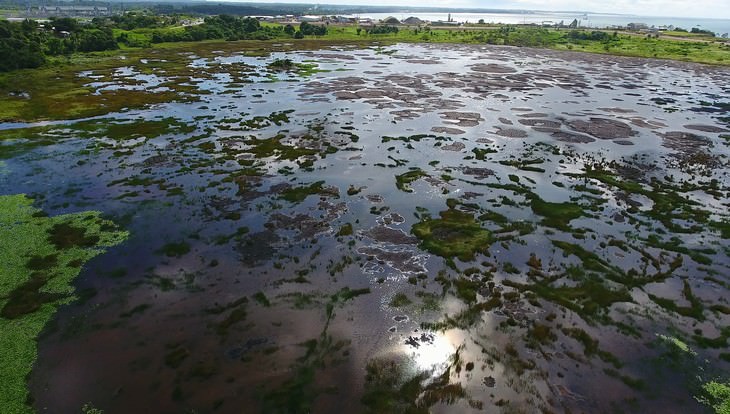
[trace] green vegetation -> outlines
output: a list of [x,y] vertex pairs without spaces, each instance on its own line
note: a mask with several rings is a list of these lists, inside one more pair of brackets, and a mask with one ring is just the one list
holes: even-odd
[[293,203],[298,203],[304,201],[308,196],[313,195],[331,196],[338,197],[338,190],[333,187],[324,187],[324,181],[318,181],[306,186],[288,188],[282,191],[280,198]]
[[409,185],[411,183],[419,179],[420,178],[428,176],[423,170],[417,168],[402,174],[395,176],[396,180],[396,187],[400,190],[406,192],[413,192]]
[[103,252],[107,248],[121,243],[129,235],[109,221],[101,218],[101,213],[93,211],[49,217],[31,205],[33,201],[23,195],[0,196],[0,266],[2,273],[0,280],[0,347],[3,351],[0,357],[0,382],[4,385],[0,391],[0,404],[7,413],[28,413],[32,410],[24,404],[28,396],[25,383],[36,356],[36,338],[45,324],[49,321],[59,305],[68,303],[74,299],[73,279],[79,274],[84,263]]
[[[80,26],[70,18],[53,27],[69,28],[76,31],[66,38],[58,36],[32,23],[17,23],[1,22],[0,37],[0,71],[0,85],[0,96],[7,97],[0,101],[0,121],[14,120],[67,119],[96,116],[126,108],[138,108],[162,102],[195,100],[189,93],[194,87],[186,83],[194,71],[180,61],[178,53],[184,51],[207,57],[215,50],[249,50],[245,53],[257,53],[274,47],[283,48],[318,46],[335,43],[382,43],[409,42],[486,44],[528,46],[642,57],[654,57],[717,64],[728,64],[730,48],[720,42],[689,41],[670,38],[648,39],[638,36],[622,34],[606,37],[588,33],[585,39],[568,31],[518,26],[483,27],[466,30],[438,29],[407,29],[381,34],[360,30],[354,26],[329,26],[325,35],[305,35],[289,26],[261,24],[254,19],[249,20],[222,15],[207,18],[201,25],[181,26],[179,16],[125,16],[94,19],[91,24]],[[170,81],[163,85],[171,89],[157,92],[125,89],[107,90],[97,93],[87,85],[88,79],[76,75],[81,70],[92,70],[98,74],[118,67],[121,55],[127,64],[147,72],[163,69]],[[157,62],[151,67],[140,67],[140,60],[150,58],[149,46],[154,45]],[[306,76],[317,71],[316,67],[306,64],[298,64],[297,75]],[[488,150],[474,149],[478,159],[483,159]],[[83,33],[91,40],[82,42],[78,39]],[[50,47],[49,43],[70,44]],[[15,70],[23,67],[36,68],[32,70]],[[280,40],[287,40],[287,45],[282,45]],[[232,42],[240,39],[246,40],[240,43]],[[79,53],[83,50],[96,51]]]
[[406,306],[411,304],[412,302],[405,293],[397,293],[391,300],[389,304],[393,307],[401,307]]
[[584,215],[582,206],[572,202],[555,203],[547,202],[534,195],[531,197],[531,207],[534,213],[545,217],[542,223],[545,225],[566,231],[570,230],[569,223],[570,221]]
[[351,223],[347,223],[343,225],[342,225],[336,234],[336,236],[340,237],[345,236],[349,236],[353,234],[353,228]]
[[93,24],[82,26],[77,20],[70,18],[52,18],[47,29],[31,19],[16,23],[5,20],[0,20],[0,72],[9,71],[24,68],[37,68],[46,62],[46,56],[66,55],[78,52],[89,52],[118,49],[118,45],[110,28],[103,27]]
[[467,392],[458,381],[451,383],[451,371],[461,372],[461,362],[458,351],[450,357],[451,363],[444,372],[436,377],[432,377],[432,372],[428,371],[413,373],[406,368],[407,364],[391,359],[379,358],[368,361],[366,378],[365,391],[361,401],[367,408],[367,412],[374,413],[409,413],[418,414],[431,412],[430,407],[437,404],[450,405],[459,400],[466,400],[473,407],[481,408],[480,402],[471,400]]
[[724,44],[714,42],[714,33],[694,28],[691,33],[675,31],[661,38],[605,31],[563,30],[521,26],[472,27],[468,30],[455,30],[451,28],[417,28],[400,30],[396,27],[387,25],[364,28],[353,26],[332,27],[302,22],[297,31],[292,25],[262,24],[254,18],[241,18],[224,14],[206,17],[200,25],[181,25],[182,15],[154,15],[128,11],[125,15],[94,18],[90,24],[82,25],[73,18],[54,18],[47,28],[29,20],[17,24],[0,20],[0,72],[23,68],[35,68],[44,64],[49,56],[70,55],[77,52],[86,52],[130,48],[149,47],[153,44],[172,42],[196,42],[206,40],[259,40],[321,38],[332,40],[375,40],[380,41],[473,43],[553,48],[644,57],[653,57],[721,64],[726,63],[730,52]]
[[306,35],[322,36],[327,33],[327,27],[302,23],[299,31],[295,32],[289,26],[273,25],[262,26],[257,19],[224,15],[206,17],[202,24],[181,26],[179,16],[152,15],[132,12],[120,16],[102,17],[95,18],[88,24],[82,24],[74,18],[60,18],[52,17],[50,23],[42,26],[32,20],[15,23],[0,19],[0,72],[24,68],[36,68],[44,64],[49,56],[66,56],[79,52],[88,52],[112,50],[122,47],[150,47],[152,43],[203,41],[212,39],[229,40],[264,40],[282,38],[302,38]]
[[421,240],[421,247],[430,252],[446,258],[458,257],[460,260],[467,261],[473,260],[475,253],[486,252],[492,241],[492,236],[489,231],[481,227],[472,214],[453,209],[440,212],[440,218],[436,219],[428,218],[413,225],[411,232]]
[[158,251],[168,257],[180,257],[186,254],[190,251],[190,247],[188,243],[184,241],[179,242],[174,242],[166,244]]
[[702,385],[702,388],[705,394],[705,396],[698,398],[699,401],[711,407],[716,414],[730,414],[730,382],[724,382],[711,381]]

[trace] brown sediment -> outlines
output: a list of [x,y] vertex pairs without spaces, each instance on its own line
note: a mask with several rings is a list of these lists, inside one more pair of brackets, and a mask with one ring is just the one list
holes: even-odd
[[538,127],[550,128],[555,129],[559,129],[563,125],[559,122],[550,120],[539,119],[519,119],[518,122],[523,125],[527,126]]
[[453,111],[449,112],[444,112],[440,113],[442,119],[446,120],[446,123],[451,124],[462,127],[471,127],[479,125],[480,121],[483,121],[483,119],[479,113],[469,112],[458,112]]
[[447,127],[436,126],[431,128],[431,132],[447,134],[456,135],[464,134],[466,132],[460,129]]
[[563,131],[561,132],[555,132],[551,134],[552,137],[559,141],[571,143],[588,143],[593,142],[596,140],[586,135],[578,134]]
[[462,151],[467,146],[463,143],[458,141],[451,144],[441,146],[442,151],[443,150],[450,151],[454,151],[459,152],[457,151]]
[[643,128],[652,129],[656,129],[663,128],[667,126],[663,123],[655,120],[648,120],[641,118],[636,117],[632,117],[630,120],[631,124]]
[[526,138],[529,134],[525,131],[520,129],[510,128],[505,128],[497,127],[496,135],[508,138]]
[[319,220],[304,214],[299,214],[292,216],[279,213],[275,213],[270,216],[270,220],[266,223],[266,227],[273,229],[281,229],[294,230],[298,232],[297,240],[309,239],[317,235],[331,230],[331,226],[327,220]]
[[375,247],[362,247],[357,250],[361,254],[372,257],[380,261],[386,262],[387,264],[395,269],[405,273],[416,273],[425,272],[426,270],[422,263],[422,256],[419,255],[409,250],[387,250],[383,248]]
[[387,243],[397,245],[412,245],[418,242],[417,238],[409,235],[399,229],[396,229],[382,225],[378,225],[362,232],[362,234],[380,243]]
[[572,129],[579,132],[586,133],[600,139],[606,139],[629,138],[637,134],[630,126],[622,122],[616,120],[604,118],[591,117],[588,121],[582,120],[567,121],[567,125]]
[[516,73],[516,69],[510,66],[497,64],[475,64],[470,67],[470,69],[476,72],[495,73],[499,74]]
[[478,179],[483,179],[495,175],[495,171],[487,168],[475,167],[462,167],[461,170],[463,174],[467,175],[472,176]]
[[688,125],[684,125],[684,128],[691,130],[694,130],[709,133],[719,133],[730,132],[730,130],[713,125],[693,124]]
[[663,146],[679,151],[689,152],[696,151],[709,146],[712,144],[711,140],[703,136],[681,131],[671,131],[664,133],[659,133],[657,134],[663,138]]

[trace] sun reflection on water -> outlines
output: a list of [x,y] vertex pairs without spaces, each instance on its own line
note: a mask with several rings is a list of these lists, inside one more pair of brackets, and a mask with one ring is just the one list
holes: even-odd
[[410,355],[418,370],[422,371],[431,370],[437,371],[449,363],[451,358],[456,351],[456,347],[452,343],[445,335],[433,332],[421,332],[410,336],[406,339],[403,345],[406,353]]

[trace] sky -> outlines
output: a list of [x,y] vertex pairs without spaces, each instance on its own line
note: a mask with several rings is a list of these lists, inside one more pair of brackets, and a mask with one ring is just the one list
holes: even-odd
[[[608,13],[631,14],[649,16],[696,17],[730,19],[730,0],[417,0],[320,0],[274,0],[273,2],[335,4],[405,6],[434,7],[457,7],[507,9],[520,9],[554,11],[578,11]],[[258,2],[266,2],[266,0],[252,0]]]

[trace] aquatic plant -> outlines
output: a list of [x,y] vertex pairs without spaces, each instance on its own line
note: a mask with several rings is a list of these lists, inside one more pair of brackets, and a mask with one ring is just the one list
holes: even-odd
[[411,232],[421,240],[421,247],[430,252],[446,258],[458,257],[460,260],[467,261],[473,260],[475,253],[486,252],[492,241],[492,235],[477,222],[472,214],[453,209],[439,212],[440,218],[435,219],[429,218],[413,225]]
[[36,339],[44,326],[49,322],[59,305],[71,302],[74,298],[73,279],[80,273],[84,263],[127,238],[129,233],[121,230],[109,220],[102,219],[100,212],[92,211],[48,217],[40,210],[32,206],[32,200],[21,194],[0,196],[0,267],[2,271],[0,281],[0,349],[4,350],[0,356],[0,383],[4,384],[0,392],[0,405],[6,413],[30,413],[31,409],[26,404],[28,394],[25,383],[37,353]]

